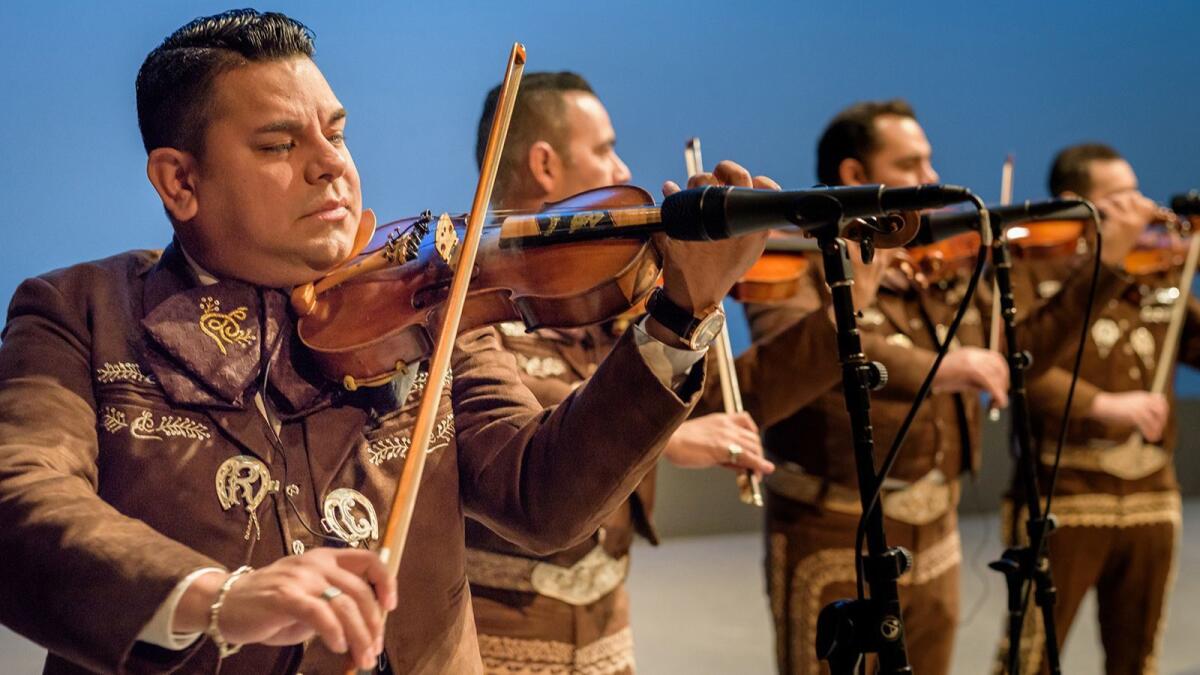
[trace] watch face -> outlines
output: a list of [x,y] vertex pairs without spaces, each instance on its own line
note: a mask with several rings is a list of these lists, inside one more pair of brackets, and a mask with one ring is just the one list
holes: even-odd
[[722,310],[717,309],[704,318],[696,327],[691,336],[690,341],[692,350],[700,350],[710,345],[725,327],[725,315]]

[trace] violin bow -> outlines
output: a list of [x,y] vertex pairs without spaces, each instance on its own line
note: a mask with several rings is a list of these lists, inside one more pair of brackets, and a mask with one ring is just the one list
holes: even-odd
[[[726,322],[714,341],[717,364],[723,399],[724,409],[727,414],[737,414],[745,411],[736,372],[734,360]],[[744,503],[762,507],[763,503],[760,480],[753,470],[746,469],[736,477],[740,500]],[[686,143],[684,154],[688,177],[703,172],[703,165],[699,138],[693,137]]]
[[[1174,363],[1186,314],[1198,260],[1200,260],[1200,238],[1192,227],[1187,255],[1178,286],[1179,294],[1174,303],[1163,345],[1163,351],[1156,366],[1155,374],[1150,393],[1165,394],[1166,387],[1174,367]],[[1141,442],[1141,433],[1134,431],[1134,441]],[[1190,222],[1195,223],[1194,217]]]
[[[478,184],[467,220],[466,228],[450,289],[440,333],[432,352],[426,384],[420,403],[412,435],[412,440],[394,496],[378,553],[392,578],[397,576],[410,527],[429,446],[432,437],[437,409],[441,400],[471,276],[484,227],[485,219],[526,58],[525,47],[519,42],[512,47],[487,143]],[[353,675],[359,671],[353,665],[346,670],[347,675]]]
[[[990,351],[1000,352],[1001,310],[1000,296],[997,281],[993,279],[992,289],[993,296],[988,347]],[[1002,167],[1000,198],[1000,205],[1005,206],[1010,205],[1012,200],[1013,182],[1014,158],[1012,154],[1008,154]],[[1000,420],[1000,409],[992,406],[989,410],[989,419],[994,422]]]

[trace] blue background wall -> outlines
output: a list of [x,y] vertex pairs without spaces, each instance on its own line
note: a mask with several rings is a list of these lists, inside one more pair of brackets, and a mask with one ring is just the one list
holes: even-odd
[[[285,10],[317,32],[317,60],[350,112],[349,141],[364,179],[365,201],[384,218],[467,207],[474,184],[473,136],[484,92],[499,79],[508,47],[516,39],[527,44],[530,70],[575,69],[590,79],[613,115],[622,154],[639,182],[655,191],[664,178],[681,178],[683,139],[699,134],[709,163],[727,156],[795,188],[814,182],[814,138],[836,110],[855,99],[904,96],[913,103],[935,147],[935,163],[944,181],[968,185],[989,200],[998,197],[1000,163],[1007,152],[1016,154],[1016,198],[1041,198],[1049,159],[1060,146],[1085,139],[1108,140],[1131,159],[1149,196],[1159,199],[1200,184],[1196,28],[1200,23],[1200,4],[1182,1],[1118,5],[1077,0],[1002,3],[766,2],[747,3],[545,2],[468,3],[443,0],[435,3],[269,3],[259,8]],[[146,2],[7,4],[0,14],[0,87],[6,103],[0,129],[0,230],[4,264],[0,269],[0,297],[8,298],[21,279],[48,269],[137,247],[160,247],[171,235],[155,195],[146,181],[133,101],[133,78],[146,52],[189,18],[226,9],[225,3]]]

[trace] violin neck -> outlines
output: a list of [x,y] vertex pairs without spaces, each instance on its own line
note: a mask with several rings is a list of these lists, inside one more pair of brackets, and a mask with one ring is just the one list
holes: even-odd
[[502,246],[524,246],[570,242],[625,236],[643,236],[663,229],[661,211],[658,206],[640,206],[611,209],[538,214],[506,217],[500,224],[500,242]]

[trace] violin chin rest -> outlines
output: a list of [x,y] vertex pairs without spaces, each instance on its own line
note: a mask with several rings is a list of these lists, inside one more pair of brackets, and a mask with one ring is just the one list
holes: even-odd
[[316,307],[316,291],[313,283],[310,282],[294,288],[291,294],[291,301],[292,307],[298,316],[303,317],[312,314]]

